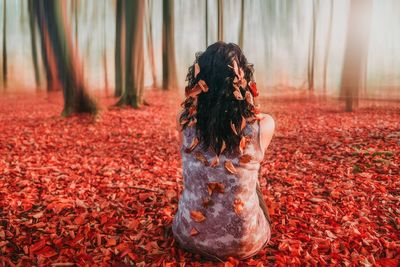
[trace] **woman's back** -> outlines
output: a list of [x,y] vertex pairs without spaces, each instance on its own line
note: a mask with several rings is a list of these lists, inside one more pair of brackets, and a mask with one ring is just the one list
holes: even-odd
[[196,126],[186,127],[183,131],[183,143],[181,150],[183,169],[184,189],[179,200],[178,210],[173,221],[172,230],[175,237],[183,247],[207,255],[222,258],[233,256],[240,258],[247,258],[258,252],[269,240],[271,235],[270,226],[260,206],[256,190],[260,165],[263,158],[263,154],[260,144],[260,125],[258,120],[253,123],[247,123],[243,131],[246,138],[246,145],[242,153],[222,153],[218,158],[211,149],[203,150],[201,143],[196,145]]

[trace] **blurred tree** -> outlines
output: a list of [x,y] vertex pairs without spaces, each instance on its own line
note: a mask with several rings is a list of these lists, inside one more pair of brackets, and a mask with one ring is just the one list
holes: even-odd
[[20,21],[19,20],[20,24],[21,25],[19,25],[21,29],[22,32],[24,30],[25,20],[25,13],[24,15],[25,7],[25,1],[20,1],[20,13],[19,17]]
[[316,35],[317,14],[317,13],[319,1],[317,0],[313,0],[312,5],[312,26],[310,42],[309,48],[308,67],[308,82],[309,90],[314,90],[314,81],[315,61],[315,55]]
[[175,58],[175,52],[174,29],[174,0],[164,0],[162,3],[163,20],[162,27],[162,58],[163,84],[162,89],[167,90],[172,88],[177,89],[177,78]]
[[7,63],[7,1],[3,1],[3,49],[2,53],[3,59],[3,85],[6,89],[7,85],[8,74]]
[[157,87],[157,79],[155,62],[154,51],[153,38],[152,21],[153,5],[153,1],[151,0],[147,0],[146,17],[146,29],[147,45],[147,49],[148,51],[151,70],[153,84],[152,85],[154,88]]
[[122,94],[123,88],[122,77],[123,65],[121,57],[122,57],[122,52],[121,54],[122,48],[121,46],[122,42],[122,24],[123,16],[124,4],[124,0],[117,0],[116,3],[116,26],[115,49],[115,97],[120,97]]
[[58,74],[55,76],[59,81],[63,90],[64,100],[63,116],[68,116],[74,113],[97,113],[97,108],[96,104],[85,91],[84,82],[79,70],[81,66],[79,64],[77,53],[74,49],[71,38],[71,32],[65,19],[66,13],[65,2],[61,1],[45,0],[36,0],[32,2],[41,34],[41,39],[42,43],[47,43],[48,47],[47,52],[47,57],[50,67],[51,72]]
[[217,10],[218,14],[218,32],[217,30],[218,37],[217,35],[218,41],[223,41],[224,39],[224,34],[223,17],[223,0],[218,0]]
[[143,32],[144,14],[145,10],[144,1],[140,0],[128,0],[124,2],[125,18],[125,56],[125,89],[117,105],[129,105],[136,108],[144,103],[143,97],[144,87],[144,55]]
[[33,8],[33,1],[35,0],[28,0],[28,11],[29,19],[30,35],[31,39],[32,59],[33,63],[35,80],[36,84],[36,88],[40,86],[40,75],[39,71],[37,54],[36,35],[36,25],[35,16]]
[[103,48],[102,55],[103,59],[104,77],[104,83],[106,95],[108,95],[108,90],[109,86],[108,81],[108,77],[107,50],[107,32],[106,28],[107,24],[105,19],[106,17],[106,3],[103,3],[102,18],[101,20],[103,24],[103,33],[102,31],[103,39]]
[[329,23],[327,37],[326,42],[325,55],[324,60],[323,79],[323,94],[326,95],[327,87],[327,77],[328,61],[330,49],[331,42],[332,28],[333,12],[334,8],[334,4],[333,0],[331,0],[330,3],[330,10]]
[[204,47],[208,47],[208,0],[205,0],[205,44],[206,46]]
[[71,3],[73,7],[72,8],[74,16],[75,36],[75,48],[78,49],[78,25],[79,27],[78,18],[78,7],[79,3],[78,0],[72,0]]
[[372,0],[351,0],[347,27],[346,43],[343,67],[342,69],[341,86],[341,95],[345,100],[345,111],[351,112],[354,106],[357,106],[358,102],[360,88],[363,84],[363,79],[365,79],[365,70],[367,63],[368,49],[371,18]]
[[243,49],[244,30],[244,0],[241,0],[241,8],[240,21],[239,38],[239,46]]
[[[50,46],[50,40],[48,34],[44,30],[40,28],[40,26],[43,22],[43,19],[39,15],[36,9],[40,4],[35,2],[35,0],[32,0],[32,6],[36,22],[39,26],[40,42],[41,50],[41,56],[43,64],[45,70],[47,91],[51,91],[60,90],[61,86],[55,70],[55,60],[53,55],[52,57],[52,50]],[[40,19],[42,21],[37,21]]]

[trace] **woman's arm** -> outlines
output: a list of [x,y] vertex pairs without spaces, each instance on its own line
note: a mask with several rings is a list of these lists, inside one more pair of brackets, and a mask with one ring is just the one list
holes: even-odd
[[260,144],[261,150],[264,156],[264,154],[266,149],[270,143],[275,129],[275,122],[273,118],[269,115],[267,114],[263,114],[262,113],[263,117],[260,121]]

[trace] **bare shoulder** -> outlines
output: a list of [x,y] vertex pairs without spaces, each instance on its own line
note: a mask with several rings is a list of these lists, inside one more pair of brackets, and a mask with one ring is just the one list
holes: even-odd
[[261,131],[265,133],[273,133],[275,129],[275,121],[271,115],[263,113],[260,121]]
[[261,114],[260,127],[260,146],[263,153],[264,155],[265,150],[269,145],[272,139],[275,129],[275,121],[271,115],[267,114]]

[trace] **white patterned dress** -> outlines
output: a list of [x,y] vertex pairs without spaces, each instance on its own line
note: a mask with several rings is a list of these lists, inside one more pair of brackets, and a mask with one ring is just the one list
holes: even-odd
[[[252,124],[247,124],[244,130],[245,135],[251,137],[247,143],[243,154],[251,156],[250,162],[244,163],[239,161],[240,155],[227,155],[223,153],[219,158],[219,164],[213,167],[206,163],[211,163],[216,154],[210,150],[206,151],[201,150],[201,144],[197,145],[193,151],[186,153],[195,137],[195,127],[186,127],[183,131],[183,144],[181,150],[183,170],[184,188],[179,199],[178,210],[173,219],[172,228],[173,235],[182,248],[192,252],[196,252],[215,259],[225,259],[230,256],[240,259],[248,258],[256,254],[266,246],[271,236],[270,226],[260,206],[256,190],[260,165],[264,155],[260,147],[260,130],[259,121]],[[237,173],[232,175],[224,166],[225,161],[231,161]],[[205,156],[199,160],[199,153]]]

